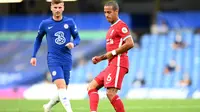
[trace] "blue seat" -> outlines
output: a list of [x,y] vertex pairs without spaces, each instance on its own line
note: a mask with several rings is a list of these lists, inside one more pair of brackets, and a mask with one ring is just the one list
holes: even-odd
[[141,44],[142,48],[145,48],[149,46],[150,40],[150,36],[149,35],[145,35],[142,37]]
[[180,69],[180,71],[176,71],[172,74],[173,76],[172,75],[173,78],[171,83],[172,85],[170,86],[174,86],[182,79],[183,73]]
[[199,71],[198,70],[194,70],[192,76],[192,85],[194,88],[198,87],[198,86],[200,82],[199,83],[200,80],[199,75]]
[[192,49],[190,48],[186,48],[188,49],[184,49],[184,55],[183,64],[182,68],[186,71],[190,72],[190,71],[192,67]]
[[162,75],[163,69],[162,71],[161,66],[159,70],[159,68],[156,68],[156,71],[155,76],[153,80],[153,87],[158,88],[162,87],[162,83],[163,83],[162,79],[163,73]]
[[150,37],[150,44],[156,44],[158,39],[158,35],[153,35],[153,33]]
[[175,57],[175,59],[178,65],[180,66],[184,65],[182,64],[183,60],[183,55],[184,57],[183,50],[181,49],[179,50],[177,50],[175,54],[176,54]]
[[166,88],[171,88],[172,86],[172,80],[173,76],[171,72],[170,74],[166,75],[163,76],[163,86],[161,87]]
[[183,40],[187,45],[191,45],[192,44],[192,40],[193,36],[192,38],[193,34],[190,32],[186,32],[182,34]]
[[167,38],[172,38],[173,40],[176,34],[176,32],[174,31],[169,31],[167,35]]
[[158,39],[158,51],[164,51],[166,49],[167,41],[166,43],[167,40],[165,36],[160,36]]

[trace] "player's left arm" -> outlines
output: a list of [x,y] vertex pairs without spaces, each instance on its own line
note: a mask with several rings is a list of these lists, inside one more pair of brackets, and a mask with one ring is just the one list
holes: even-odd
[[[78,32],[77,27],[73,19],[72,20],[71,19],[72,23],[70,27],[70,30],[73,38],[73,42],[68,43],[65,45],[71,48],[73,48],[78,45],[79,45],[80,41],[80,37]],[[71,45],[70,46],[70,44],[71,44]]]

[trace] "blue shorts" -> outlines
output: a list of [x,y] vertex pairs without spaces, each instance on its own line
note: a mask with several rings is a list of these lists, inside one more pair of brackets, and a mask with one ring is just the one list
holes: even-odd
[[51,66],[53,65],[49,66],[48,67],[52,77],[52,82],[53,82],[57,79],[64,79],[67,86],[69,84],[70,76],[70,70],[65,69],[68,68],[62,65],[58,66],[59,65]]

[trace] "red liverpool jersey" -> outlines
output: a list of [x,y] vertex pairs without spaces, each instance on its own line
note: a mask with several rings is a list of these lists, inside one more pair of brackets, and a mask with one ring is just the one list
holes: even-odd
[[[126,38],[131,37],[130,32],[127,25],[121,20],[119,19],[113,24],[112,24],[106,35],[106,48],[107,52],[114,50],[118,48],[124,44],[125,39],[128,39]],[[110,59],[109,60],[109,65],[114,65],[122,67],[129,68],[129,62],[127,54],[127,52],[125,52],[122,54],[117,55]]]

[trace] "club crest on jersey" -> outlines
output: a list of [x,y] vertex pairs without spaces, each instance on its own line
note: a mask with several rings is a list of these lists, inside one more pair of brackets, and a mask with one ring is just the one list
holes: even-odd
[[54,76],[56,76],[57,72],[55,71],[53,71],[52,74]]
[[69,28],[69,25],[68,24],[64,24],[64,28],[67,29]]
[[123,33],[127,33],[128,31],[129,30],[125,27],[123,27],[122,30]]

